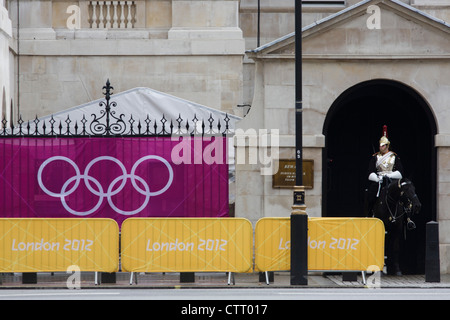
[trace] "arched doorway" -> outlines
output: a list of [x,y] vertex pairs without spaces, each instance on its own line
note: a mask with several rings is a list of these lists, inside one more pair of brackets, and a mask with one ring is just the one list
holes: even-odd
[[335,100],[326,117],[323,130],[326,140],[323,155],[323,216],[335,217],[344,216],[353,216],[360,217],[364,215],[364,191],[367,184],[367,172],[369,160],[372,154],[378,151],[378,141],[381,136],[383,125],[387,125],[392,148],[402,159],[406,177],[411,179],[416,186],[417,193],[422,203],[421,215],[414,218],[418,229],[407,233],[407,238],[404,244],[404,256],[401,263],[405,273],[424,273],[425,226],[428,221],[436,219],[436,152],[434,144],[434,137],[437,131],[434,118],[426,101],[412,88],[396,81],[388,80],[371,80],[355,85],[344,92]]

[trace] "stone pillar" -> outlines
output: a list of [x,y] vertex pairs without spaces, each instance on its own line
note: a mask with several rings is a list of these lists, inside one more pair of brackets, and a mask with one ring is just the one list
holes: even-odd
[[12,37],[12,23],[9,17],[8,12],[4,4],[4,0],[0,0],[0,93],[1,121],[4,117],[9,121],[11,118],[11,90],[10,85],[11,81],[10,76],[10,63],[9,42]]
[[450,226],[450,212],[447,207],[450,203],[450,168],[448,164],[450,163],[450,150],[449,146],[450,140],[450,135],[444,134],[440,134],[435,137],[436,145],[438,148],[437,155],[438,159],[437,172],[437,200],[438,204],[437,213],[437,220],[439,223],[439,237],[440,271],[444,274],[450,273],[450,237],[448,233]]

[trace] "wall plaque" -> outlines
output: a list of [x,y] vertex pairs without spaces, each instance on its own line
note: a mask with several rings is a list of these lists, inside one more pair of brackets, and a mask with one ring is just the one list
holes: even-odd
[[[288,188],[292,189],[295,185],[295,167],[296,169],[295,159],[279,159],[279,168],[277,173],[273,175],[272,184],[272,188]],[[305,189],[312,189],[313,187],[314,160],[303,160],[303,185]]]

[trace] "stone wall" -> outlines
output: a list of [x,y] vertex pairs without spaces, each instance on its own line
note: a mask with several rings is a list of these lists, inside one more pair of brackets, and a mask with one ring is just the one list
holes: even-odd
[[19,42],[16,60],[19,69],[16,112],[22,114],[24,120],[56,112],[101,97],[101,89],[108,77],[117,92],[136,87],[148,87],[194,101],[201,104],[234,114],[240,112],[235,105],[242,103],[244,41],[237,19],[238,0],[206,1],[182,1],[178,0],[144,1],[102,1],[102,6],[96,1],[36,0],[9,1],[10,12]]

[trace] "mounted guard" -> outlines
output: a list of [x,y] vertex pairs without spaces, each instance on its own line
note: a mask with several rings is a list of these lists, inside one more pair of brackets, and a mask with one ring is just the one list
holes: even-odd
[[400,250],[400,243],[406,220],[406,228],[411,231],[417,227],[410,217],[414,214],[417,214],[421,208],[421,204],[415,192],[415,188],[413,184],[410,180],[403,178],[403,166],[397,154],[389,150],[390,146],[390,142],[387,135],[387,126],[383,126],[383,134],[379,142],[379,151],[373,155],[369,163],[368,178],[369,182],[368,193],[368,216],[372,216],[381,219],[385,226],[388,235],[387,240],[387,250],[388,254],[387,269],[389,274],[401,275],[399,256]]
[[368,215],[373,216],[372,210],[375,203],[380,194],[381,189],[386,186],[393,180],[400,180],[403,176],[403,167],[399,156],[394,152],[390,150],[390,142],[388,139],[387,130],[387,126],[383,125],[383,134],[379,141],[379,152],[373,154],[369,163],[368,174],[369,185],[368,188]]

